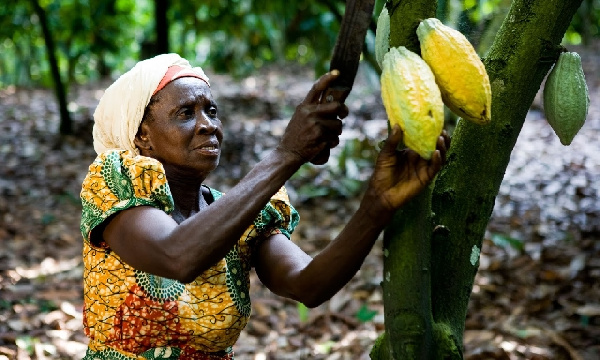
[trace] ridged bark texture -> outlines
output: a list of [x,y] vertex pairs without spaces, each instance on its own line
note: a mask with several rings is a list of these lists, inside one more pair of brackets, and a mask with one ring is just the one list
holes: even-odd
[[[430,241],[422,241],[429,238],[432,225],[430,213],[430,200],[431,193],[429,189],[422,193],[397,214],[392,226],[384,233],[384,267],[383,272],[384,312],[387,335],[390,341],[392,357],[396,359],[430,359],[429,350],[433,348],[433,334],[431,308],[431,275],[430,260],[431,250]],[[413,214],[422,214],[421,219],[415,221]]]
[[435,17],[437,5],[437,1],[433,0],[395,0],[385,3],[390,16],[390,47],[404,46],[415,53],[420,54],[420,47],[417,35],[416,30],[421,20],[428,18]]

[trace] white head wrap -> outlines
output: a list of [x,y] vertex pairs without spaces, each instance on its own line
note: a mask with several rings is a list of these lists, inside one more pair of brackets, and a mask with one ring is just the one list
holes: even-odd
[[113,149],[119,149],[128,150],[135,154],[139,154],[139,150],[135,147],[134,139],[142,120],[145,109],[158,86],[170,66],[176,65],[192,69],[201,77],[208,79],[200,67],[192,67],[187,60],[176,54],[164,54],[138,62],[133,68],[118,78],[112,85],[107,88],[94,113],[93,139],[94,148],[97,154]]

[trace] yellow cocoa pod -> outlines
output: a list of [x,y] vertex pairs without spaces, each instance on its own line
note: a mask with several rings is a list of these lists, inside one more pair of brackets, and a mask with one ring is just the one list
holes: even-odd
[[421,21],[417,29],[417,35],[420,42],[421,56],[432,69],[441,92],[444,103],[457,115],[478,124],[487,124],[491,119],[491,88],[489,78],[485,68],[475,49],[462,33],[447,26],[434,17]]
[[584,124],[587,116],[590,101],[589,94],[581,62],[580,56],[574,52],[564,52],[559,55],[558,60],[550,72],[546,81],[543,92],[544,106],[544,110],[547,120],[559,138],[561,143],[566,146],[570,145],[575,136]]
[[444,122],[444,110],[440,91],[435,81],[434,75],[429,67],[421,57],[402,46],[392,48],[384,55],[381,79],[381,91],[383,103],[391,125],[398,124],[404,133],[404,142],[406,146],[414,150],[424,159],[430,159],[436,148],[437,139],[442,131]]
[[384,55],[388,52],[389,48],[390,22],[390,17],[387,8],[384,6],[378,18],[375,37],[375,53],[376,61],[382,69],[382,63]]

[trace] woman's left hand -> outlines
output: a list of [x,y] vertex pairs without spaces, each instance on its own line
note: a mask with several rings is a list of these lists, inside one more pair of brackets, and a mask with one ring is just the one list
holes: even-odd
[[314,164],[319,165],[326,163],[329,157],[329,149],[338,145],[343,125],[341,120],[348,115],[348,109],[346,105],[338,101],[326,102],[321,101],[325,92],[340,74],[336,69],[323,75],[315,82],[303,101],[297,107],[281,139],[278,149],[292,155],[302,163],[310,161]]
[[446,152],[450,145],[450,138],[444,130],[438,138],[436,148],[430,160],[423,159],[415,151],[408,149],[396,150],[403,136],[402,130],[396,125],[393,129],[378,157],[366,196],[374,197],[387,212],[391,214],[424,189],[434,178],[445,162]]

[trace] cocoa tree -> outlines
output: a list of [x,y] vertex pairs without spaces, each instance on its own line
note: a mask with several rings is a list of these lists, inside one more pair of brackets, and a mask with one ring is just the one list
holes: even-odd
[[[545,0],[513,0],[509,11],[489,50],[482,58],[492,85],[492,122],[483,126],[460,120],[454,132],[446,165],[432,185],[398,213],[384,235],[384,273],[383,284],[385,315],[385,332],[378,340],[371,353],[372,359],[461,359],[463,351],[463,335],[468,304],[478,266],[483,237],[512,151],[530,106],[545,76],[562,51],[561,40],[582,0],[549,1]],[[390,14],[390,46],[404,46],[419,53],[419,44],[415,31],[421,19],[434,17],[436,13],[436,0],[392,0],[386,4]]]

